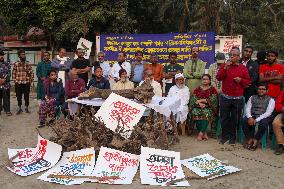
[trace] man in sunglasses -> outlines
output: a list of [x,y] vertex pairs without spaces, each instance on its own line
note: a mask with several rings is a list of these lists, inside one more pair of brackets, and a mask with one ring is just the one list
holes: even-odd
[[[250,97],[246,105],[245,111],[245,115],[243,123],[243,130],[245,135],[246,141],[244,145],[244,147],[248,149],[253,151],[256,150],[258,141],[260,140],[267,130],[268,126],[271,121],[271,116],[274,110],[275,104],[275,103],[274,99],[267,95],[268,89],[268,88],[267,84],[263,83],[262,83],[258,85],[258,89],[257,94]],[[256,134],[254,134],[256,129],[256,125],[257,123],[258,127]]]

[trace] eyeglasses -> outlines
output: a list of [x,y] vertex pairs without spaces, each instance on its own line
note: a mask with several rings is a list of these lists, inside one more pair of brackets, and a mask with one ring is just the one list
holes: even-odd
[[268,90],[265,88],[258,88],[258,90]]
[[231,57],[235,57],[240,55],[239,54],[235,54],[229,53],[230,58]]
[[244,50],[245,52],[252,53],[253,51],[248,50]]

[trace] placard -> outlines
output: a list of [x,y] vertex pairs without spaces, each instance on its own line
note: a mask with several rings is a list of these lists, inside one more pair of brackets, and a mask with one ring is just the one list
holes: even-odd
[[[77,49],[79,48],[83,49],[84,53],[84,57],[85,59],[89,59],[91,51],[92,46],[92,42],[87,40],[83,38],[80,38],[80,39],[77,45]],[[75,59],[77,59],[77,55],[75,55]]]

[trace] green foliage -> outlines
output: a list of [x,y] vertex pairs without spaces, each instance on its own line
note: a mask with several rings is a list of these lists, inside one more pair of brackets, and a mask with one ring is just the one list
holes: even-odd
[[244,36],[244,41],[253,45],[256,49],[263,50],[271,48],[284,52],[284,5],[283,0],[137,0],[133,1],[127,0],[1,0],[0,5],[1,9],[0,16],[1,27],[0,32],[4,34],[10,33],[11,29],[15,29],[15,33],[21,34],[25,34],[30,26],[36,26],[44,30],[51,47],[58,47],[64,45],[71,45],[65,42],[71,42],[73,46],[78,41],[79,37],[83,36],[95,42],[95,34],[100,33],[157,33],[176,32],[199,31],[214,31],[219,35],[236,35],[240,34]]

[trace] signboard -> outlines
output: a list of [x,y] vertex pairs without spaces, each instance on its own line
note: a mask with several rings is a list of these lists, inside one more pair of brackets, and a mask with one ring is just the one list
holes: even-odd
[[[57,183],[59,184],[68,185],[81,184],[88,179],[84,178],[78,178],[81,176],[89,176],[92,172],[95,165],[95,152],[94,148],[89,148],[85,149],[63,153],[63,155],[60,161],[52,168],[39,177],[37,178],[44,181]],[[53,175],[61,176],[63,177],[53,177]],[[73,177],[68,178],[68,176],[73,176]],[[64,176],[67,176],[67,178],[64,178]]]
[[91,174],[94,176],[100,178],[100,181],[96,180],[89,180],[92,182],[97,182],[111,184],[131,184],[134,177],[137,171],[139,164],[139,156],[137,155],[132,154],[112,149],[104,147],[101,147],[97,162],[93,173]]
[[9,158],[11,158],[18,154],[18,157],[13,160],[12,159],[13,167],[7,167],[9,170],[18,175],[23,176],[28,176],[48,169],[52,167],[57,163],[60,158],[62,149],[62,146],[59,145],[43,138],[39,135],[38,136],[38,143],[36,148],[14,149],[8,149],[8,154]]
[[182,159],[182,164],[192,171],[198,175],[202,177],[208,177],[208,181],[209,180],[232,173],[239,171],[241,170],[232,166],[223,165],[221,161],[215,158],[208,154],[204,154],[199,156],[183,160]]
[[95,117],[102,120],[106,126],[108,128],[113,131],[118,133],[125,138],[129,138],[135,125],[138,123],[144,112],[146,108],[146,107],[126,98],[121,96],[114,93],[110,93],[112,94],[105,100],[101,107],[95,115]]
[[233,38],[223,37],[225,38],[220,38],[220,45],[219,52],[226,53],[226,54],[229,53],[233,46],[234,47],[238,47],[242,53],[242,38],[240,37],[231,37]]
[[199,47],[199,58],[208,63],[206,67],[207,69],[214,62],[215,48],[215,32],[190,32],[188,33],[179,33],[157,34],[123,34],[101,35],[97,40],[97,47],[98,51],[102,51],[105,52],[105,57],[111,64],[117,60],[117,56],[119,52],[124,52],[128,54],[127,61],[132,62],[135,56],[135,52],[140,51],[144,53],[143,59],[149,62],[150,54],[154,52],[158,54],[160,63],[169,63],[169,56],[168,58],[170,52],[176,52],[178,55],[178,63],[183,65],[191,56],[191,47]]
[[[77,45],[77,49],[79,48],[83,49],[84,53],[85,53],[84,56],[85,59],[89,59],[91,51],[92,46],[92,42],[87,40],[83,38],[80,38],[80,39]],[[75,56],[75,60],[77,58],[76,54]]]
[[[140,171],[141,183],[144,184],[157,185],[166,186],[168,182],[179,179],[185,178],[185,176],[182,169],[180,159],[180,152],[177,152],[157,149],[145,147],[141,146],[140,165]],[[188,181],[184,180],[186,181],[181,181],[176,183],[175,186],[189,186],[189,185]]]

